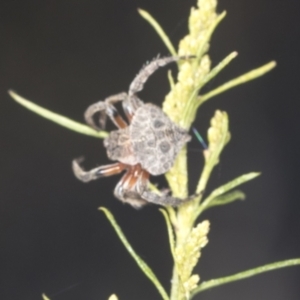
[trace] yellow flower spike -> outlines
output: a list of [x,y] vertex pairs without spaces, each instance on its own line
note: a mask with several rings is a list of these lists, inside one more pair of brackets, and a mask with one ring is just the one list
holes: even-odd
[[178,245],[175,251],[176,264],[179,277],[182,284],[183,291],[182,289],[181,293],[186,295],[187,299],[192,289],[195,289],[200,278],[198,275],[192,275],[192,272],[198,261],[201,255],[201,250],[208,242],[207,235],[209,231],[209,221],[206,220],[200,223],[195,227],[192,230],[190,234],[185,243]]
[[228,117],[226,113],[221,111],[217,110],[214,116],[211,120],[211,126],[208,130],[208,147],[207,151],[204,152],[206,162],[207,161],[209,161],[212,157],[214,154],[214,160],[213,164],[216,165],[219,161],[219,156],[221,152],[230,139],[230,134],[228,130]]
[[199,0],[196,8],[192,8],[188,23],[189,23],[189,34],[180,41],[179,48],[179,55],[194,54],[198,54],[198,49],[203,48],[205,53],[208,49],[207,33],[211,26],[215,21],[217,17],[216,8],[217,3],[215,0],[211,1],[205,0]]
[[[208,130],[208,149],[204,151],[205,163],[204,167],[202,172],[196,189],[196,193],[198,194],[205,190],[205,188],[211,173],[214,167],[219,161],[219,157],[226,144],[228,143],[230,138],[229,127],[229,122],[227,113],[217,110],[214,116],[211,120],[211,126]],[[199,198],[196,202],[198,203],[200,200]]]

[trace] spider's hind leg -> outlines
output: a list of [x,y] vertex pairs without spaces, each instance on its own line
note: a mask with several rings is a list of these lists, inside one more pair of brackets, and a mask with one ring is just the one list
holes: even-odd
[[185,202],[184,200],[177,198],[175,198],[171,196],[166,193],[158,194],[149,190],[145,190],[142,195],[142,198],[146,200],[147,202],[156,204],[164,206],[169,206],[176,207]]
[[198,196],[200,195],[192,195],[185,199],[176,198],[169,195],[167,190],[165,191],[161,191],[161,194],[158,194],[148,189],[142,193],[141,197],[147,201],[147,202],[156,204],[164,206],[170,206],[175,207],[180,206],[180,205],[192,200]]
[[148,203],[145,200],[141,198],[140,194],[138,193],[136,189],[137,183],[142,175],[142,171],[139,165],[138,165],[130,167],[127,172],[122,178],[117,185],[114,191],[114,193],[115,197],[122,201],[122,202],[127,203],[134,207],[134,208],[138,209]]

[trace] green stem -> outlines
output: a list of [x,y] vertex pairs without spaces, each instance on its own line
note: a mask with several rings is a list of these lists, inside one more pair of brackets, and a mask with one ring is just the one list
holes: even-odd
[[281,268],[292,266],[300,265],[300,258],[295,258],[297,259],[292,259],[273,263],[262,266],[252,269],[245,271],[232,275],[220,278],[214,279],[204,282],[197,287],[192,293],[192,297],[201,292],[208,289],[228,283],[247,278],[266,272]]
[[100,207],[99,210],[103,211],[113,227],[121,241],[129,253],[133,258],[144,273],[152,282],[155,286],[164,300],[169,300],[169,298],[165,290],[151,269],[146,263],[146,262],[139,257],[130,244],[119,226],[116,221],[114,217],[109,210],[103,207]]

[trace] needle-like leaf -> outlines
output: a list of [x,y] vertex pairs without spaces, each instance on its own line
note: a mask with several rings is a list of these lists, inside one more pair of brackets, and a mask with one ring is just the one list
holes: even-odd
[[176,51],[169,38],[160,25],[148,12],[142,9],[138,9],[139,14],[151,25],[160,37],[169,51],[173,56],[175,56],[177,55]]
[[266,272],[274,270],[281,268],[293,266],[300,265],[300,258],[298,258],[294,259],[286,260],[269,264],[252,269],[248,270],[232,275],[207,281],[202,282],[192,293],[192,297],[201,292],[208,289],[228,283],[247,278]]
[[139,257],[130,244],[119,226],[114,217],[109,210],[103,207],[100,207],[99,210],[103,211],[106,216],[115,230],[118,236],[125,247],[129,253],[134,259],[140,268],[144,273],[153,283],[161,295],[164,300],[169,300],[169,298],[165,290],[151,269],[146,263],[146,262]]
[[50,111],[26,99],[19,95],[15,92],[11,90],[7,91],[11,97],[17,102],[23,106],[39,115],[60,125],[69,129],[77,132],[83,134],[99,138],[105,138],[109,134],[105,131],[97,131],[93,129],[88,126],[72,120],[66,117]]

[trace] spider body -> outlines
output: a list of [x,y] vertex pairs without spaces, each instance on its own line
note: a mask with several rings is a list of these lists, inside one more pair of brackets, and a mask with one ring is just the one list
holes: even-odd
[[[137,208],[143,206],[149,202],[166,206],[166,205],[177,206],[188,199],[180,199],[172,197],[165,192],[159,194],[154,192],[149,189],[148,184],[150,175],[156,176],[166,173],[173,165],[177,155],[181,149],[191,138],[187,131],[171,121],[169,117],[156,105],[149,103],[145,103],[138,98],[135,94],[143,89],[144,84],[150,75],[160,67],[180,59],[186,59],[190,57],[168,57],[166,58],[156,59],[144,67],[140,71],[131,84],[128,93],[123,93],[111,96],[88,107],[85,113],[86,122],[92,127],[98,130],[105,127],[107,115],[119,129],[110,132],[108,137],[104,139],[104,146],[107,151],[108,158],[117,162],[113,164],[96,168],[89,171],[85,171],[79,166],[80,160],[73,160],[73,170],[76,177],[82,181],[86,182],[97,179],[104,176],[108,176],[120,173],[125,170],[126,172],[114,190],[114,195],[120,200]],[[128,123],[120,116],[113,104],[122,100],[123,107]],[[94,118],[95,114],[100,114],[99,121],[100,127],[96,124]]]
[[155,176],[166,173],[173,165],[177,155],[180,150],[185,143],[191,139],[187,132],[179,127],[174,123],[164,114],[160,108],[150,103],[140,105],[132,119],[131,123],[128,127],[111,132],[109,136],[103,141],[106,148],[108,157],[112,160],[117,160],[125,164],[134,165],[139,163],[144,170]]

